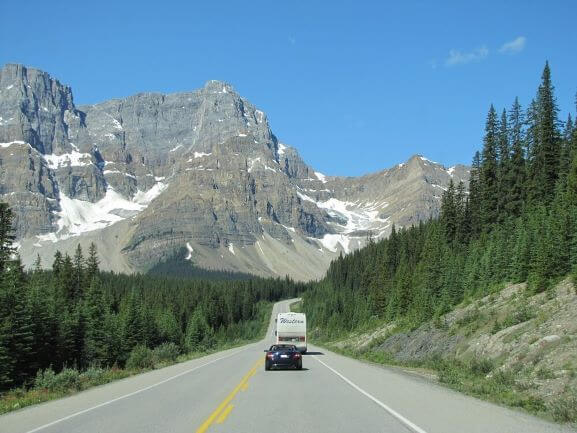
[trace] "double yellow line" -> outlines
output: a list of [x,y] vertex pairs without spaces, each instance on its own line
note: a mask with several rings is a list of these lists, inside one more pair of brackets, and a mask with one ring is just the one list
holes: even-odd
[[196,431],[196,433],[205,433],[208,428],[215,422],[218,424],[223,423],[230,413],[234,406],[230,403],[240,390],[246,390],[248,387],[248,380],[256,373],[257,369],[262,365],[264,361],[263,359],[259,359],[242,379],[238,385],[233,390],[222,402],[216,409],[204,422]]

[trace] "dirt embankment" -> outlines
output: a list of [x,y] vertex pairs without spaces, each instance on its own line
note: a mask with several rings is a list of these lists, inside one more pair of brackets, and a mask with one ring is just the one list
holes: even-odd
[[547,403],[577,395],[577,292],[570,280],[566,279],[550,291],[534,295],[529,294],[524,284],[511,285],[499,292],[465,305],[461,305],[435,322],[428,323],[412,331],[397,331],[394,325],[388,325],[366,334],[353,336],[333,344],[338,347],[359,352],[368,351],[386,353],[388,357],[400,363],[435,359],[456,360],[465,362],[488,360],[493,367],[486,377],[502,373],[509,374],[523,390]]

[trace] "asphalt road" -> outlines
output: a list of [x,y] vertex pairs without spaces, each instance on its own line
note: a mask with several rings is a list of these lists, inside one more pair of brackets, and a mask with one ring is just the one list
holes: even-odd
[[[266,337],[262,342],[225,351],[95,388],[70,397],[23,409],[0,417],[0,432],[87,433],[210,432],[258,433],[262,432],[329,433],[407,433],[521,433],[576,432],[570,428],[544,422],[531,416],[468,397],[439,386],[425,379],[393,369],[365,364],[309,345],[309,353],[303,357],[303,371],[264,371],[264,351],[273,341],[273,318]],[[275,304],[273,315],[288,310],[289,300]]]

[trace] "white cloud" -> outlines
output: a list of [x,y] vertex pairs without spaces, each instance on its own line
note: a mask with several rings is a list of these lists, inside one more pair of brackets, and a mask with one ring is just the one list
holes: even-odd
[[489,49],[484,45],[470,52],[462,52],[455,49],[451,49],[449,53],[449,57],[446,59],[445,64],[447,66],[453,66],[461,64],[465,64],[473,62],[478,62],[484,60],[489,54]]
[[504,44],[503,44],[499,50],[500,53],[508,53],[513,54],[521,52],[524,48],[526,43],[526,39],[524,36],[520,36],[515,39]]

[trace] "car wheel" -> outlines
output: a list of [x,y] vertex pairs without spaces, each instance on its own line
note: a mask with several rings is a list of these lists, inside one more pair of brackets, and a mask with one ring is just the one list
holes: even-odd
[[268,371],[270,370],[270,366],[268,362],[265,362],[265,370]]
[[297,365],[297,369],[300,370],[302,369],[302,361],[300,361]]

